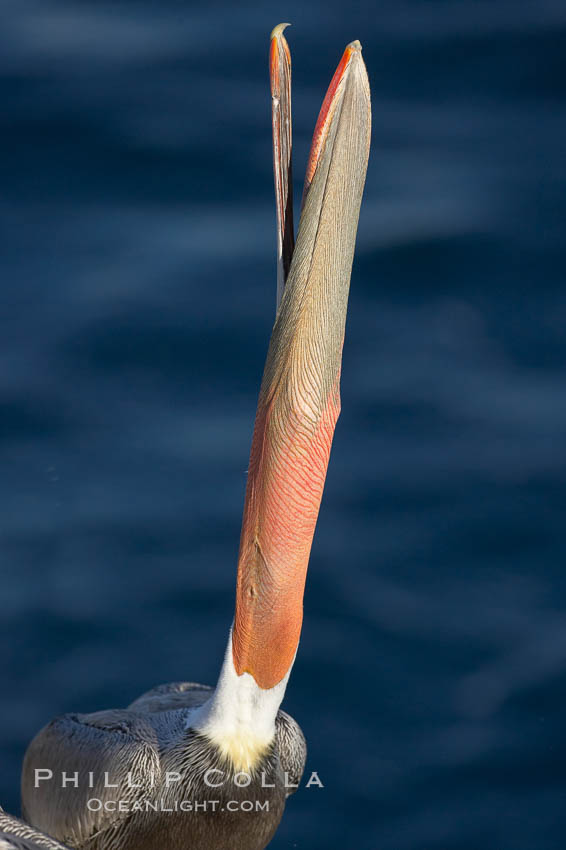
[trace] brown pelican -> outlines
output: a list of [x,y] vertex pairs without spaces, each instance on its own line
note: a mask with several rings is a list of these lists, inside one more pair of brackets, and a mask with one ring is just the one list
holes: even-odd
[[316,125],[307,169],[297,241],[293,246],[291,164],[290,56],[283,24],[272,32],[270,52],[278,245],[278,305],[259,396],[248,474],[238,561],[235,614],[216,688],[186,682],[161,685],[138,698],[128,708],[59,717],[46,726],[30,744],[24,761],[22,787],[24,816],[31,824],[75,848],[130,850],[205,848],[209,850],[260,850],[269,843],[281,819],[286,798],[298,783],[304,769],[306,750],[300,727],[280,707],[299,643],[305,577],[340,403],[339,382],[348,294],[360,205],[366,173],[370,135],[369,87],[359,41],[348,44],[331,82]]

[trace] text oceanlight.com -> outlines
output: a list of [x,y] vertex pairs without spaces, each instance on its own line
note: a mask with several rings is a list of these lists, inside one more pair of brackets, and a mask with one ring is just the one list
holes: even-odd
[[103,800],[96,798],[87,800],[87,807],[89,811],[96,812],[104,811],[109,813],[156,812],[216,812],[220,811],[241,812],[269,812],[269,800],[231,800],[227,801],[213,800],[185,800],[172,802],[163,800],[139,800],[135,801],[119,800]]

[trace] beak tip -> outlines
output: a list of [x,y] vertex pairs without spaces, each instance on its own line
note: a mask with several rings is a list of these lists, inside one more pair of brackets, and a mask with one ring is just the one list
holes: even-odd
[[276,39],[282,36],[284,30],[292,24],[288,23],[281,23],[275,26],[272,31],[270,36],[270,40]]
[[347,47],[348,48],[352,51],[361,53],[362,49],[362,46],[359,40],[356,39],[348,44]]

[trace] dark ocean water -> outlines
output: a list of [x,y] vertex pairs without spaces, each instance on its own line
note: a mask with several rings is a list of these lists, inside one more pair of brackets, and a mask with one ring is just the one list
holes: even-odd
[[0,804],[17,811],[19,770],[26,743],[55,714],[124,705],[155,683],[186,678],[214,683],[231,619],[239,527],[256,396],[274,312],[275,270],[267,53],[269,31],[280,19],[293,21],[295,167],[297,195],[318,107],[346,42],[360,38],[373,90],[374,137],[352,283],[342,381],[343,405],[309,572],[303,638],[285,704],[301,723],[309,742],[308,770],[317,770],[326,788],[304,789],[291,800],[272,848],[391,850],[564,850],[566,829],[566,289],[566,8],[560,0],[319,2],[209,3],[3,0],[0,9],[0,449],[1,453]]

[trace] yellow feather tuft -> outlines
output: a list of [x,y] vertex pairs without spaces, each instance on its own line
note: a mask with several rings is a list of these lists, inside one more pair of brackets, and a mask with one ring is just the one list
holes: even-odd
[[269,751],[272,741],[261,738],[247,730],[240,730],[236,732],[216,735],[211,739],[222,755],[236,771],[241,771],[249,773],[253,773],[261,761]]

